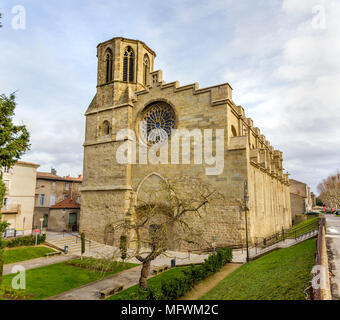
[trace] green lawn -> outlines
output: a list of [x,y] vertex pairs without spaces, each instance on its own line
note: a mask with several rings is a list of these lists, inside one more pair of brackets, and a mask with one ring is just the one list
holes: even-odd
[[[300,223],[292,227],[285,235],[286,238],[298,236],[310,230],[314,230],[318,220],[318,217],[310,217],[312,218],[308,218],[308,220],[303,221]],[[300,229],[303,228],[302,230]]]
[[318,217],[313,216],[309,216],[308,215],[307,220],[303,221],[298,224],[294,226],[293,226],[291,230],[294,230],[298,228],[305,227],[307,225],[309,225],[315,223],[317,220],[318,222]]
[[[125,263],[122,268],[123,263],[120,263],[119,267],[115,271],[103,272],[72,266],[63,262],[39,268],[27,270],[26,275],[26,289],[24,293],[28,296],[32,296],[28,299],[39,300],[44,299],[86,284],[92,282],[110,275],[136,266],[135,264]],[[3,279],[3,286],[7,287],[11,287],[12,278],[16,275],[11,274],[9,275],[5,275]]]
[[49,248],[43,246],[39,247],[24,247],[12,249],[4,250],[4,264],[8,264],[23,261],[42,257],[47,253],[49,253],[54,251],[56,251]]
[[201,298],[201,300],[305,300],[303,290],[307,288],[312,277],[311,271],[315,263],[316,239],[310,239],[292,247],[275,251],[242,266],[224,279],[213,289]]
[[[161,281],[164,280],[168,280],[182,273],[182,271],[190,267],[177,267],[164,272],[156,276],[152,277],[147,280],[149,288],[150,287],[160,287],[161,285]],[[112,296],[107,299],[108,300],[139,300],[138,291],[138,285],[134,285],[118,294]]]

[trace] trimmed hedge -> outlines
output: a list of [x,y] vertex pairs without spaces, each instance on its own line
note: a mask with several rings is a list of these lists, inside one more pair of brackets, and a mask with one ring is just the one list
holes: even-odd
[[217,272],[227,263],[232,262],[232,250],[228,248],[222,248],[215,253],[209,256],[202,265],[197,266],[191,265],[190,269],[184,271],[179,275],[170,280],[162,281],[160,288],[154,287],[155,288],[140,289],[139,292],[141,299],[148,300],[174,300],[181,297],[191,290],[194,285]]
[[[12,247],[30,246],[35,245],[35,236],[22,236],[24,237],[19,237],[8,240],[3,240],[3,247],[14,248]],[[41,243],[45,242],[46,238],[46,234],[42,234],[44,235],[38,235],[37,244],[41,244]]]
[[116,261],[113,261],[105,259],[98,259],[90,257],[86,257],[81,260],[82,259],[76,259],[65,262],[68,265],[70,265],[82,268],[100,271],[105,272],[110,272],[114,271],[119,272],[116,270],[122,271],[139,265],[135,264],[129,263],[124,263]]

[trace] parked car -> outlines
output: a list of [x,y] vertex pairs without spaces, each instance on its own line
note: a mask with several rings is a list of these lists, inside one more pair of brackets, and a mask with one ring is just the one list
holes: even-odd
[[304,213],[307,215],[318,215],[321,213],[318,211],[309,211]]

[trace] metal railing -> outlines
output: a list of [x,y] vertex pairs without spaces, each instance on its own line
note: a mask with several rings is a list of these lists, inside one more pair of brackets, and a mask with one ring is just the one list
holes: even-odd
[[314,221],[306,225],[299,227],[294,227],[288,230],[284,230],[282,227],[282,231],[276,233],[271,236],[263,238],[257,238],[255,242],[255,248],[266,248],[275,244],[283,241],[283,242],[288,239],[293,239],[297,241],[300,237],[301,237],[317,230],[319,225],[317,220]]
[[9,213],[13,214],[17,214],[21,212],[21,204],[5,204],[7,205],[3,205],[0,209],[3,214]]

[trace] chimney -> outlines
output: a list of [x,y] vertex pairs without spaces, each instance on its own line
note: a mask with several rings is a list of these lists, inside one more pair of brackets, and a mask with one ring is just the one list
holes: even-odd
[[51,167],[51,174],[56,175],[57,175],[57,172],[55,168]]

